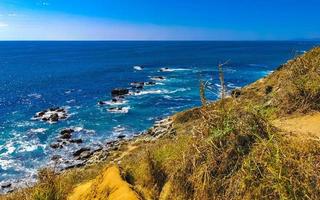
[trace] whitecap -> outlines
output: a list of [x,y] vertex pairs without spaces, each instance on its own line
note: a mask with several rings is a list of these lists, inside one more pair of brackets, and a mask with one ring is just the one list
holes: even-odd
[[144,90],[146,91],[141,91],[131,92],[128,94],[136,96],[151,94],[161,94],[169,92],[166,90]]
[[117,134],[124,132],[126,129],[127,128],[120,126],[122,125],[118,125],[118,126],[113,127],[113,132]]
[[76,102],[75,99],[71,99],[71,100],[66,101],[66,103],[72,103]]
[[35,133],[42,133],[46,131],[48,129],[42,128],[37,128],[33,129],[30,129],[30,132]]
[[84,128],[82,127],[75,127],[72,129],[76,132],[79,132],[84,130]]
[[29,152],[33,151],[37,149],[39,145],[35,144],[30,144],[26,143],[20,148],[19,148],[18,152]]
[[174,93],[188,91],[192,89],[190,88],[181,88],[168,92],[169,94]]
[[113,113],[121,113],[125,114],[129,112],[130,108],[129,106],[125,107],[118,107],[110,108],[109,107],[108,112]]
[[116,100],[118,101],[109,100],[111,101],[102,101],[103,104],[110,105],[122,105],[127,103],[129,101],[118,99]]
[[14,164],[14,160],[6,159],[0,159],[0,166],[3,170],[7,170]]
[[143,69],[143,67],[139,66],[134,66],[133,68],[138,71],[144,70]]
[[160,68],[160,70],[158,71],[163,72],[167,72],[182,71],[189,71],[192,69],[180,68],[170,68],[164,67],[166,68]]
[[28,97],[31,97],[37,99],[39,99],[43,96],[41,94],[35,93],[31,93],[33,94],[29,94]]
[[164,81],[167,79],[165,77],[161,76],[158,76],[154,77],[150,77],[151,80],[156,81]]

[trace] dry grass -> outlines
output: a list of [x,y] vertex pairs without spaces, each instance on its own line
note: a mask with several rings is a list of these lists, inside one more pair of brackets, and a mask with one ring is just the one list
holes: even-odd
[[63,200],[67,198],[68,194],[70,194],[74,187],[79,183],[92,179],[102,172],[103,167],[104,169],[104,164],[101,163],[96,165],[81,169],[77,169],[65,171],[64,173],[60,174],[55,173],[52,169],[43,169],[39,171],[38,176],[38,184],[35,186],[30,188],[18,190],[11,194],[4,196],[0,196],[0,200],[59,200]]

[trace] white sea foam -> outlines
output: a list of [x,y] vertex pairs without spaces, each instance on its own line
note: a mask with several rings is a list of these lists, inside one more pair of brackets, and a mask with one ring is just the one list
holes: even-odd
[[73,129],[75,132],[79,132],[84,130],[84,128],[79,126],[80,127],[73,127]]
[[134,66],[133,68],[138,71],[140,71],[144,69],[140,66]]
[[44,128],[38,128],[34,129],[30,129],[30,132],[35,133],[42,133],[46,131],[48,129]]
[[129,101],[118,99],[120,100],[115,101],[109,100],[111,101],[103,101],[104,104],[109,105],[122,105],[127,103]]
[[130,108],[129,106],[125,107],[122,107],[110,108],[109,107],[108,112],[113,113],[124,113],[124,114],[129,112]]
[[160,90],[148,90],[133,92],[128,93],[131,95],[137,96],[151,94],[162,94],[168,92],[167,90],[162,90],[158,89]]
[[138,96],[142,95],[155,94],[171,94],[179,92],[183,92],[186,91],[191,90],[191,88],[180,88],[172,91],[165,89],[151,90],[147,90],[135,92],[130,92],[130,95]]
[[167,79],[164,77],[150,77],[151,80],[156,81],[164,81]]
[[0,159],[0,166],[3,170],[7,170],[14,164],[14,160],[6,159],[7,158],[3,159]]
[[72,103],[76,102],[75,99],[71,99],[71,100],[66,101],[66,103]]
[[30,152],[36,150],[40,145],[37,144],[23,143],[21,147],[19,148],[18,152]]
[[192,69],[180,68],[168,68],[164,67],[166,68],[160,68],[160,70],[158,71],[163,72],[167,72],[182,71],[189,71]]
[[127,128],[120,126],[122,125],[118,125],[118,126],[113,127],[113,131],[116,135],[117,134],[124,132],[126,129]]
[[39,99],[43,96],[41,94],[35,93],[31,93],[33,94],[29,94],[28,97],[31,97],[37,99]]

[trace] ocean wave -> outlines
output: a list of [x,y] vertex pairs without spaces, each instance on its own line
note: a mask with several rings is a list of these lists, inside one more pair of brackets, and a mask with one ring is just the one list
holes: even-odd
[[108,109],[108,112],[113,113],[120,113],[125,114],[129,112],[130,108],[129,106],[125,107],[113,107]]
[[68,103],[68,104],[76,102],[76,100],[74,99],[70,99],[72,100],[67,100],[66,103]]
[[192,89],[190,88],[178,88],[180,89],[173,90],[171,91],[166,89],[150,90],[141,91],[133,92],[128,93],[131,95],[138,96],[152,94],[171,94],[179,92],[182,92],[187,91]]
[[156,81],[164,81],[167,79],[165,77],[161,76],[153,76],[155,77],[150,77],[151,80]]
[[12,165],[16,162],[12,159],[6,159],[8,158],[2,159],[0,157],[0,168],[3,170],[7,170],[12,167]]
[[35,133],[42,133],[46,131],[48,129],[44,128],[33,128],[35,129],[30,129],[30,132]]
[[167,92],[167,90],[162,90],[158,89],[160,90],[153,90],[137,91],[132,91],[128,94],[136,96],[151,94],[162,94]]
[[102,101],[103,104],[108,105],[112,105],[110,106],[115,105],[123,105],[127,103],[129,101],[125,100],[120,100],[120,99],[116,101],[111,100],[107,101]]
[[39,99],[43,96],[40,94],[36,93],[32,93],[27,96],[30,97],[37,99]]
[[193,69],[179,68],[170,68],[164,67],[166,68],[159,68],[161,69],[158,71],[162,72],[167,72],[182,71],[189,71]]
[[143,70],[143,67],[139,66],[134,66],[133,69],[139,71]]
[[118,126],[113,127],[113,133],[117,135],[124,132],[125,130],[126,132],[126,128],[120,125],[116,125]]

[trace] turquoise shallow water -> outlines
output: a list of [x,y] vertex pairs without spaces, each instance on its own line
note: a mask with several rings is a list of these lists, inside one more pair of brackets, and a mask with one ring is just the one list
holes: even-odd
[[[317,42],[0,42],[0,182],[16,182],[20,179],[27,178],[35,178],[36,170],[47,165],[53,155],[59,154],[63,156],[83,146],[91,146],[102,145],[111,138],[115,138],[120,134],[132,135],[141,132],[153,124],[156,120],[176,112],[200,105],[199,92],[199,79],[211,80],[214,88],[217,92],[208,94],[212,100],[217,98],[219,84],[216,64],[221,61],[230,60],[229,64],[224,68],[226,82],[229,89],[246,85],[268,74],[280,64],[296,55],[300,54],[318,44]],[[156,85],[145,87],[141,92],[126,96],[122,113],[113,113],[108,111],[110,105],[98,106],[97,102],[110,100],[112,89],[117,87],[130,88],[130,83],[136,81],[150,81],[153,76],[163,76],[167,79],[160,81],[156,81]],[[54,124],[31,120],[35,113],[54,106],[64,107],[71,116],[67,119]],[[60,150],[54,150],[49,146],[59,135],[60,130],[67,127],[71,127],[77,130],[77,137],[83,139],[84,143],[71,145]],[[159,73],[159,69],[166,67],[172,70]],[[133,66],[142,66],[144,70],[136,70]]]

